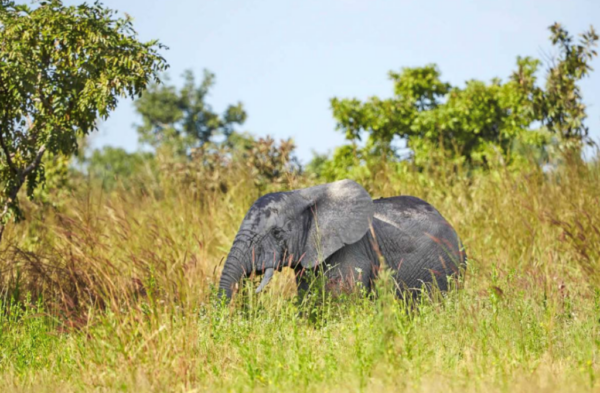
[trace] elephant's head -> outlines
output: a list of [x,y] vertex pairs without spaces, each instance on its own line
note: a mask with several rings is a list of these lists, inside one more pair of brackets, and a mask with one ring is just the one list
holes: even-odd
[[367,233],[374,213],[374,205],[370,196],[363,187],[350,179],[293,191],[267,194],[258,199],[250,209],[242,222],[224,266],[220,282],[220,295],[231,299],[233,286],[244,277],[252,273],[265,274],[258,290],[262,290],[272,276],[274,271],[286,266],[294,267],[301,263],[303,267],[311,268],[319,264],[340,248],[358,241]]

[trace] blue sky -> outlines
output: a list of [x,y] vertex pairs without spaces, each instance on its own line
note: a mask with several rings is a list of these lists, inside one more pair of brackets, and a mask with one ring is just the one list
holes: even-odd
[[[557,20],[573,34],[578,34],[593,25],[600,30],[600,0],[534,0],[480,1],[453,0],[427,1],[373,0],[170,0],[103,0],[105,6],[129,13],[142,40],[158,39],[170,48],[164,55],[171,66],[169,73],[173,82],[179,83],[182,72],[190,68],[199,76],[205,67],[216,74],[216,84],[209,99],[214,109],[221,111],[229,104],[242,100],[250,117],[241,129],[257,135],[272,135],[277,138],[294,137],[302,162],[311,159],[311,150],[325,152],[344,142],[342,134],[336,131],[328,100],[334,96],[365,98],[374,95],[385,97],[392,95],[392,85],[387,76],[388,70],[398,70],[402,67],[437,63],[445,80],[460,86],[468,79],[489,80],[494,77],[506,79],[514,68],[517,55],[541,58],[553,53],[547,27]],[[95,147],[106,145],[121,146],[131,151],[140,148],[133,124],[139,121],[130,102],[123,100],[109,119],[101,125],[92,142]],[[597,57],[592,64],[597,70],[581,83],[589,117],[587,122],[595,139],[600,140],[600,62]],[[69,0],[64,4],[76,4],[81,2]]]

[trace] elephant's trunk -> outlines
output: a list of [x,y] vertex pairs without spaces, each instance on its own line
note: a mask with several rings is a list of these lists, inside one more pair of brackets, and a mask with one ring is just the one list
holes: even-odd
[[247,258],[246,257],[247,252],[245,252],[243,247],[239,247],[239,245],[234,244],[225,262],[219,284],[219,296],[221,299],[224,295],[228,301],[231,300],[234,285],[239,282],[242,278],[250,273],[247,269],[248,268],[244,262]]

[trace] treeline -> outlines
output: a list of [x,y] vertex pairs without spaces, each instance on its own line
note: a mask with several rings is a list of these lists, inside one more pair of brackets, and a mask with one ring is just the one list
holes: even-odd
[[[597,35],[592,27],[575,39],[559,23],[549,27],[551,41],[558,55],[542,68],[542,61],[529,57],[517,57],[515,70],[505,81],[496,78],[488,82],[469,79],[464,86],[454,86],[443,80],[441,72],[435,64],[389,72],[395,94],[390,98],[372,97],[365,101],[351,98],[333,98],[330,103],[337,130],[344,133],[348,142],[328,154],[317,154],[302,168],[294,155],[294,145],[291,139],[277,142],[270,138],[259,138],[237,131],[244,123],[248,115],[241,103],[232,104],[221,114],[215,112],[207,101],[208,94],[215,81],[215,75],[206,70],[199,84],[190,70],[185,72],[181,89],[169,83],[151,85],[134,104],[142,122],[137,128],[140,141],[154,148],[154,153],[127,153],[123,150],[109,147],[94,152],[87,160],[87,169],[93,177],[102,179],[109,188],[116,179],[129,180],[143,162],[155,169],[157,162],[178,162],[180,168],[211,167],[242,162],[257,176],[257,182],[266,186],[293,170],[330,181],[342,178],[372,175],[372,170],[383,160],[420,168],[440,160],[471,170],[488,170],[499,165],[516,169],[532,164],[536,165],[555,164],[566,155],[578,158],[584,145],[591,143],[585,123],[586,111],[578,82],[592,71],[590,64],[596,53]],[[404,141],[405,147],[399,149],[397,141]]]
[[[207,100],[216,75],[206,70],[199,82],[190,70],[184,73],[182,86],[171,83],[164,73],[168,66],[160,53],[162,46],[158,41],[139,43],[129,18],[123,19],[100,4],[65,7],[60,0],[42,1],[36,9],[6,1],[1,6],[0,126],[1,232],[8,221],[22,219],[19,194],[22,190],[34,201],[58,206],[61,194],[85,182],[100,183],[105,190],[114,190],[119,184],[144,191],[152,184],[175,182],[200,195],[204,189],[218,189],[225,193],[230,186],[221,174],[239,172],[251,177],[260,193],[300,175],[324,181],[346,178],[362,179],[375,176],[382,168],[402,172],[409,169],[418,171],[441,163],[467,174],[501,167],[516,170],[529,166],[557,165],[564,159],[580,159],[583,146],[590,141],[585,123],[586,111],[578,82],[590,73],[598,36],[592,27],[575,38],[558,23],[550,26],[550,39],[558,55],[542,66],[542,61],[529,57],[517,57],[515,71],[505,80],[467,81],[464,86],[451,86],[435,64],[389,72],[395,94],[390,98],[372,97],[365,101],[351,98],[332,98],[330,103],[337,130],[344,133],[348,143],[325,155],[316,155],[305,167],[299,164],[292,139],[278,141],[240,131],[248,115],[241,102],[229,105],[223,113],[217,113]],[[115,107],[119,96],[133,97],[140,123],[136,126],[140,141],[152,149],[131,153],[115,146],[88,151],[86,138]],[[400,149],[397,141],[405,141],[405,148]]]

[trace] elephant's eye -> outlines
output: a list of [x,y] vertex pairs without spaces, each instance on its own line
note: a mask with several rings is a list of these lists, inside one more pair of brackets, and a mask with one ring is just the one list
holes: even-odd
[[285,232],[285,231],[278,227],[274,227],[271,231],[272,236],[278,241],[284,240],[283,239]]

